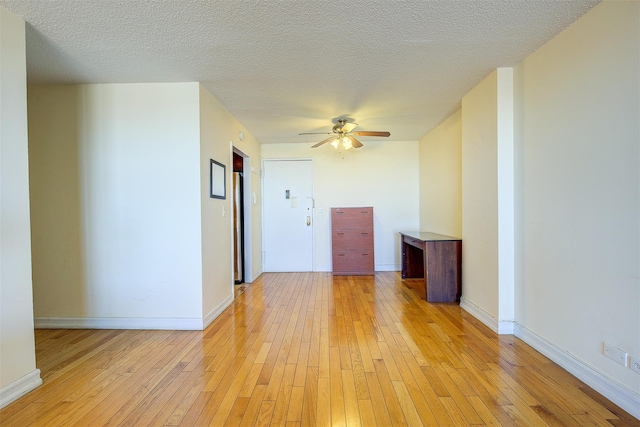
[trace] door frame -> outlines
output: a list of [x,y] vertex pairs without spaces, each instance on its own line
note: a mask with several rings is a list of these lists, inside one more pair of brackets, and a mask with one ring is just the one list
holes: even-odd
[[315,163],[313,158],[302,157],[298,158],[262,158],[260,176],[261,174],[261,194],[263,195],[261,203],[262,245],[262,271],[265,271],[265,239],[264,196],[265,162],[272,161],[311,161],[312,176],[311,189],[312,193],[311,226],[311,243],[312,249],[311,255],[312,259],[311,266],[311,271],[313,272],[317,271],[316,262],[316,238],[315,215]]
[[[243,247],[244,255],[243,276],[245,283],[252,283],[254,279],[252,271],[253,262],[252,255],[253,251],[252,240],[253,231],[252,230],[252,205],[251,200],[252,196],[251,183],[251,176],[253,172],[251,165],[251,157],[233,145],[231,141],[230,165],[233,165],[233,153],[240,155],[243,159],[243,235]],[[232,287],[235,283],[233,272],[233,253],[235,249],[232,243],[230,250],[232,254],[231,259],[232,264],[231,271],[231,281]],[[233,215],[230,215],[230,226],[231,240],[233,243],[233,234],[234,230]]]

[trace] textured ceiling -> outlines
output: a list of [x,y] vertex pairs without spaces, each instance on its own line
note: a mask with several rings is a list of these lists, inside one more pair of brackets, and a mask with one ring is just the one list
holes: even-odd
[[329,131],[335,117],[346,115],[356,118],[360,130],[391,131],[391,140],[418,140],[460,106],[460,99],[496,67],[513,66],[580,17],[601,0],[271,0],[166,0],[0,0],[0,4],[27,21],[27,66],[29,83],[96,83],[200,81],[261,143],[318,141],[313,136],[298,136],[299,132]]

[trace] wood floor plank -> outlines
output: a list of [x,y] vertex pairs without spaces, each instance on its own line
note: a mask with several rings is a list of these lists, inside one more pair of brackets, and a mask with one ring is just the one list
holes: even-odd
[[269,426],[274,408],[276,402],[268,400],[264,400],[260,408],[256,421],[255,426]]
[[303,425],[313,426],[316,425],[317,405],[318,383],[318,371],[317,366],[309,366],[304,389],[301,423]]
[[291,392],[291,396],[289,406],[287,413],[287,422],[291,421],[300,422],[302,415],[302,408],[304,399],[304,395],[305,387],[300,387],[294,386]]
[[[215,417],[228,390],[234,382],[238,373],[246,359],[235,357],[229,369],[225,371],[225,373],[220,382],[215,388],[209,387],[205,387],[204,392],[210,392],[211,394],[206,406],[203,409],[196,421],[195,425],[209,425],[210,421]],[[230,409],[230,406],[224,406],[223,409]]]
[[346,425],[349,427],[356,426],[360,426],[360,418],[358,400],[353,372],[349,370],[342,370],[342,386],[344,393],[344,401]]
[[447,370],[441,365],[434,366],[434,370],[449,392],[451,397],[466,419],[467,423],[472,424],[481,424],[482,420],[475,411],[458,387],[453,379],[448,374]]
[[484,404],[480,398],[476,396],[472,396],[468,398],[471,404],[476,411],[482,419],[485,425],[494,427],[499,426],[503,426],[504,424],[500,422]]
[[393,381],[393,386],[395,390],[396,394],[402,408],[402,411],[409,426],[420,426],[424,425],[422,422],[409,393],[404,382],[402,381]]
[[333,426],[338,427],[346,426],[344,399],[344,395],[341,365],[339,347],[330,347],[330,386],[331,390],[330,397],[330,410]]
[[277,398],[272,417],[271,426],[284,426],[286,423],[287,415],[291,394],[294,384],[294,380],[296,369],[296,364],[286,364],[279,390],[277,396]]
[[326,273],[265,273],[238,294],[233,304],[203,331],[83,330],[35,330],[37,368],[42,370],[43,385],[0,410],[1,427],[44,426],[190,426],[203,425],[282,426],[344,425],[383,426],[396,425],[485,426],[638,426],[640,422],[513,335],[497,335],[456,304],[432,304],[420,299],[416,292],[405,285],[398,272],[380,272],[372,276],[336,276]]
[[376,421],[374,414],[373,406],[371,400],[359,400],[358,402],[361,419],[361,425],[367,427],[371,426],[374,427],[380,425]]
[[329,333],[327,328],[321,328],[320,333],[320,342],[319,351],[318,370],[319,378],[330,378],[329,353],[330,355],[329,346]]
[[239,426],[245,413],[247,407],[250,399],[247,397],[238,397],[234,403],[233,407],[229,414],[224,426],[228,427],[232,427]]
[[388,373],[385,363],[382,361],[374,361],[376,369],[376,374],[384,399],[393,426],[399,425],[400,426],[407,425],[402,408],[395,391],[392,380]]
[[[438,423],[431,410],[413,374],[404,359],[399,354],[396,363],[402,376],[403,381],[394,381],[393,384],[399,399],[402,405],[399,393],[402,393],[411,400],[411,405],[407,405],[403,410],[407,419],[406,410],[411,410],[412,406],[424,425],[436,425]],[[403,353],[407,355],[410,353]]]
[[185,371],[182,373],[188,375],[184,382],[179,385],[172,396],[162,404],[149,424],[152,425],[164,425],[171,417],[188,394],[193,390],[201,390],[205,383],[206,376],[202,376],[199,371]]
[[[173,410],[163,425],[172,426],[178,426],[186,415],[191,409],[202,394],[202,390],[213,374],[203,369],[203,373],[199,375],[198,380],[194,386],[188,389],[183,390],[184,395],[177,406]],[[198,374],[198,371],[193,371],[192,375],[194,374]]]
[[416,385],[422,393],[430,409],[437,421],[438,425],[443,426],[452,425],[452,422],[445,409],[438,398],[438,396],[416,360],[408,354],[404,354],[405,362],[415,381]]
[[331,411],[327,410],[331,404],[331,398],[330,394],[331,390],[330,383],[330,379],[326,377],[319,377],[318,380],[317,405],[316,410],[316,425],[318,426],[331,427]]
[[366,373],[368,383],[370,391],[372,405],[373,407],[373,414],[377,425],[384,426],[392,425],[391,419],[388,410],[378,379],[376,373]]
[[254,389],[246,408],[242,419],[239,425],[245,427],[254,425],[260,411],[263,400],[263,397],[267,387],[266,385],[257,385]]

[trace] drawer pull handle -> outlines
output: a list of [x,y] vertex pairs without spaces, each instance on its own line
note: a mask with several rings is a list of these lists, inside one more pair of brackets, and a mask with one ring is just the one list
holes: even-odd
[[361,235],[365,235],[365,236],[369,234],[370,233],[364,232],[362,232]]
[[338,256],[342,257],[346,256],[343,254],[338,254]]
[[345,234],[342,232],[339,232],[336,234],[341,236]]

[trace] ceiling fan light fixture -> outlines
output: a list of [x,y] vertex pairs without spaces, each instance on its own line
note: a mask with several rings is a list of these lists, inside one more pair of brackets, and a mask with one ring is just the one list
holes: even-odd
[[339,150],[341,145],[344,150],[348,150],[352,148],[360,149],[364,145],[354,136],[377,137],[389,137],[390,133],[387,131],[353,131],[357,125],[352,119],[344,118],[340,118],[333,127],[331,132],[308,132],[300,133],[300,135],[320,134],[327,135],[325,134],[331,135],[332,133],[336,136],[331,136],[311,146],[311,148],[316,148],[324,144],[329,143],[337,150]]

